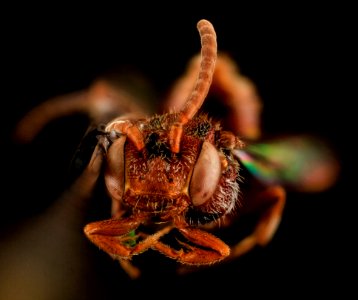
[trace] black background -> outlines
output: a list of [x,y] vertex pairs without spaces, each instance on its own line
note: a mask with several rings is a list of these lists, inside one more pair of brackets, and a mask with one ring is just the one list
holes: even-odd
[[[219,4],[196,11],[175,3],[167,7],[148,7],[120,8],[95,6],[78,9],[71,7],[41,7],[35,14],[24,7],[10,10],[2,28],[2,115],[1,163],[2,175],[0,264],[0,298],[11,295],[12,299],[37,299],[38,293],[57,295],[59,299],[120,299],[124,297],[147,296],[161,298],[174,296],[212,298],[217,293],[222,297],[277,296],[345,294],[349,292],[356,267],[352,243],[357,235],[350,233],[354,227],[353,203],[356,198],[353,187],[354,147],[354,103],[357,95],[349,93],[353,84],[353,20],[349,8],[332,6],[248,7]],[[241,71],[255,82],[264,103],[263,123],[264,131],[269,134],[294,133],[312,133],[328,141],[338,156],[342,167],[341,175],[336,185],[325,193],[309,195],[290,192],[281,225],[272,242],[265,248],[259,248],[230,264],[177,278],[171,271],[172,264],[160,256],[145,254],[142,259],[149,259],[144,276],[138,281],[129,281],[117,263],[84,240],[78,241],[81,252],[73,250],[74,245],[63,243],[64,250],[52,246],[45,240],[66,241],[66,235],[58,238],[50,225],[35,226],[33,217],[44,216],[66,186],[66,171],[73,152],[85,129],[85,120],[80,116],[52,122],[31,145],[17,145],[11,139],[11,133],[17,121],[30,109],[50,97],[86,88],[99,75],[109,70],[130,66],[140,71],[152,84],[159,99],[182,73],[188,60],[201,49],[195,23],[204,17],[212,22],[216,30],[219,50],[228,52],[237,62]],[[43,254],[42,275],[37,279],[33,267]],[[54,219],[60,227],[66,228],[66,218]],[[92,213],[94,220],[102,217],[104,212]],[[57,274],[57,284],[53,284],[51,274]],[[32,226],[31,238],[24,237]],[[60,255],[65,252],[71,253],[65,258]]]

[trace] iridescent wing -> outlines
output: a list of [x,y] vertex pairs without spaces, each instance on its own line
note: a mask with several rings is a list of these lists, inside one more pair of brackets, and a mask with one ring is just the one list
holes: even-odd
[[333,185],[337,178],[339,171],[339,164],[336,156],[326,142],[313,136],[303,135],[287,136],[261,142],[250,143],[242,150],[235,149],[233,152],[235,157],[239,159],[242,165],[255,177],[264,183],[269,185],[274,184],[280,184],[298,191],[307,192],[318,192],[326,189]]

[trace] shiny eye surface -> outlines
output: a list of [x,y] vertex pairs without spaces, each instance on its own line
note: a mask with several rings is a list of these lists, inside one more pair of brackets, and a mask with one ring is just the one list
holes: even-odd
[[215,147],[210,143],[205,141],[202,146],[202,148],[199,156],[193,171],[192,177],[189,188],[189,192],[193,205],[196,206],[200,205],[204,203],[211,198],[218,184],[221,173],[221,165],[219,155]]
[[127,138],[123,135],[122,135],[112,143],[108,150],[107,155],[107,160],[108,162],[106,172],[105,182],[108,190],[114,199],[119,201],[122,197],[124,189],[124,174],[125,170],[124,161],[125,163],[124,154],[124,145]]

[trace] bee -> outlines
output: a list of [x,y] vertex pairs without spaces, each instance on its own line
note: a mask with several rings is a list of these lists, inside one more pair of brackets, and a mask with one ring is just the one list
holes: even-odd
[[[286,201],[286,187],[305,192],[313,192],[325,190],[333,184],[338,172],[338,164],[326,145],[314,137],[306,136],[288,136],[267,140],[261,138],[260,117],[262,105],[254,84],[239,72],[233,60],[226,54],[218,53],[216,33],[212,24],[204,19],[197,23],[201,44],[201,52],[192,59],[186,72],[174,85],[159,113],[149,115],[133,94],[124,88],[113,85],[108,79],[97,79],[88,90],[48,100],[28,113],[18,124],[15,135],[19,141],[31,141],[46,124],[54,119],[78,112],[85,112],[90,116],[91,124],[74,157],[73,164],[78,176],[74,184],[83,200],[90,197],[98,181],[102,181],[111,200],[111,212],[106,220],[94,220],[83,227],[84,235],[95,245],[119,262],[130,277],[137,278],[141,271],[131,262],[133,257],[150,249],[158,252],[184,266],[205,266],[234,259],[243,255],[258,245],[263,246],[269,243],[278,228]],[[257,216],[250,232],[233,243],[219,237],[220,231],[235,225],[241,217],[253,214]],[[205,105],[215,99],[226,106],[226,117],[221,119],[219,105],[211,107],[211,112],[205,112]]]

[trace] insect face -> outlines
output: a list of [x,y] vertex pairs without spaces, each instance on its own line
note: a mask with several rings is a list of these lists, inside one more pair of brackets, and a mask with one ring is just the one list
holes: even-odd
[[[285,187],[289,186],[302,191],[312,191],[323,190],[332,185],[338,172],[336,160],[326,152],[327,148],[318,146],[317,140],[304,137],[285,138],[263,143],[258,142],[261,132],[259,124],[261,108],[260,101],[253,84],[238,72],[233,61],[223,54],[218,55],[215,30],[210,22],[201,19],[197,25],[201,39],[201,54],[192,60],[186,73],[174,86],[165,104],[163,113],[151,116],[134,104],[133,98],[121,90],[115,89],[107,82],[102,80],[94,84],[90,91],[67,96],[65,101],[51,100],[29,113],[19,125],[17,134],[24,140],[31,140],[41,127],[53,118],[84,110],[90,115],[95,126],[104,122],[104,129],[92,131],[84,140],[84,147],[98,132],[98,142],[74,186],[81,190],[83,200],[91,194],[98,180],[102,179],[112,202],[112,212],[108,219],[88,223],[83,230],[88,239],[119,262],[131,277],[137,277],[140,271],[128,261],[134,256],[151,248],[184,265],[207,265],[241,256],[258,245],[264,246],[271,240],[279,224],[286,199]],[[231,225],[240,214],[251,213],[258,217],[250,233],[235,244],[228,245],[210,230],[223,224]],[[230,109],[227,120],[214,119],[207,113],[199,111],[210,92]],[[244,168],[250,175],[242,181],[241,172]],[[179,241],[175,248],[164,237]],[[79,153],[88,153],[80,147]],[[245,182],[245,191],[241,186]],[[112,120],[113,115],[119,116]]]
[[[170,148],[169,137],[169,128],[178,115],[174,114],[164,114],[134,123],[133,126],[140,128],[144,142],[144,147],[140,151],[129,139],[124,143],[125,137],[121,135],[108,150],[109,163],[110,167],[106,177],[107,185],[112,193],[118,193],[118,189],[112,188],[120,186],[123,188],[121,201],[135,212],[143,211],[158,214],[168,219],[177,219],[180,214],[191,224],[205,223],[217,219],[233,210],[237,203],[239,188],[238,180],[239,176],[239,165],[236,160],[224,153],[220,139],[220,127],[205,115],[198,115],[184,126],[179,153],[173,153]],[[112,172],[113,164],[125,170],[118,173]]]

